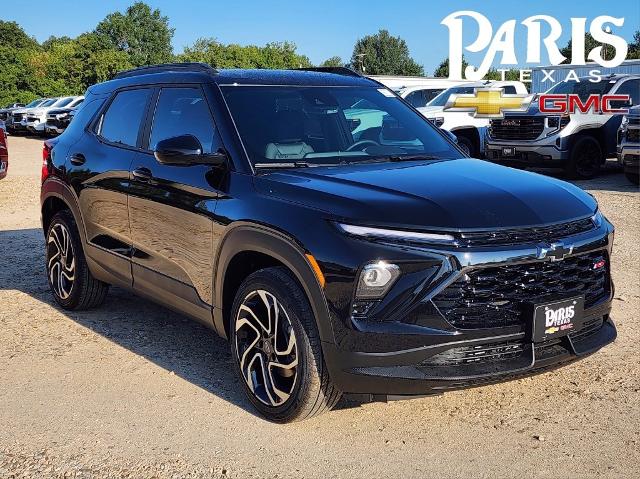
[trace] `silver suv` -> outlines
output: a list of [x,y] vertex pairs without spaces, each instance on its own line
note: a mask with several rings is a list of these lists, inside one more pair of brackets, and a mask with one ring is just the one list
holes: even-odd
[[[566,115],[548,115],[540,112],[535,100],[526,113],[505,114],[505,118],[492,120],[487,131],[485,154],[488,160],[526,166],[553,167],[563,168],[570,177],[586,179],[597,175],[601,166],[607,158],[616,156],[617,134],[623,115],[611,115],[592,112]],[[594,84],[587,76],[576,81],[558,83],[547,92],[553,94],[577,94],[585,101],[590,94],[625,94],[630,96],[632,105],[640,104],[640,75],[611,75]]]

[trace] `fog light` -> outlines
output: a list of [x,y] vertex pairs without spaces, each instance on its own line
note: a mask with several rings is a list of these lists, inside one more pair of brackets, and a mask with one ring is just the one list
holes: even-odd
[[400,275],[400,270],[397,265],[388,263],[383,261],[367,264],[363,269],[360,275],[356,295],[359,298],[380,298],[387,292]]

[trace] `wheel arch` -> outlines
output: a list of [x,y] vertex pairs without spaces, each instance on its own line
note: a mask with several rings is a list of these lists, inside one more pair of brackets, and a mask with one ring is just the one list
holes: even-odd
[[455,128],[455,127],[450,130],[457,137],[462,137],[466,138],[471,142],[473,147],[475,151],[471,152],[472,156],[475,153],[479,153],[481,149],[480,132],[479,134],[478,128],[471,126],[463,126]]
[[41,190],[41,224],[45,235],[51,220],[56,213],[64,209],[71,211],[79,231],[82,243],[86,243],[86,234],[84,226],[84,222],[75,196],[71,190],[64,184],[54,179],[49,179],[43,183]]
[[223,338],[228,338],[232,304],[237,288],[246,277],[254,271],[271,266],[284,266],[293,274],[307,297],[315,317],[318,331],[323,342],[334,342],[333,332],[330,323],[327,303],[318,279],[307,257],[304,248],[287,235],[268,227],[249,223],[240,223],[229,230],[222,240],[214,272],[214,301],[213,315],[215,329]]
[[602,156],[601,161],[602,163],[606,162],[607,156],[607,144],[606,133],[603,127],[596,127],[594,126],[581,129],[573,134],[569,148],[571,152],[575,146],[581,139],[589,137],[595,140],[598,144],[600,148]]

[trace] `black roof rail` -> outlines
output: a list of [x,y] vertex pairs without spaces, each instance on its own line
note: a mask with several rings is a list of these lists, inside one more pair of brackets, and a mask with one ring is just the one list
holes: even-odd
[[326,73],[330,73],[348,76],[362,77],[362,75],[354,70],[350,68],[346,67],[301,67],[294,70]]
[[114,79],[119,79],[132,77],[141,75],[164,72],[177,71],[201,72],[214,74],[218,71],[206,63],[188,62],[183,63],[170,63],[144,66],[119,72],[115,75]]

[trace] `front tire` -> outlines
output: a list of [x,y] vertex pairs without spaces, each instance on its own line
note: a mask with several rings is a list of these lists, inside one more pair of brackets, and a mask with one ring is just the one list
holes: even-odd
[[306,419],[332,409],[341,397],[341,392],[333,386],[324,363],[319,336],[314,316],[306,296],[290,272],[284,266],[259,270],[250,275],[241,285],[236,295],[232,310],[230,330],[232,361],[248,398],[255,408],[269,420],[282,423]]
[[598,175],[602,163],[603,155],[599,144],[593,137],[583,137],[576,142],[573,146],[568,164],[565,170],[566,174],[572,179],[578,179],[585,180],[592,179]]
[[88,268],[74,218],[70,211],[63,210],[54,215],[48,228],[46,240],[46,264],[48,281],[55,300],[63,308],[69,310],[82,310],[96,307],[103,303],[106,297],[109,285],[94,278]]
[[470,139],[466,137],[462,136],[457,136],[457,143],[459,148],[469,157],[476,157],[475,153],[475,149]]

